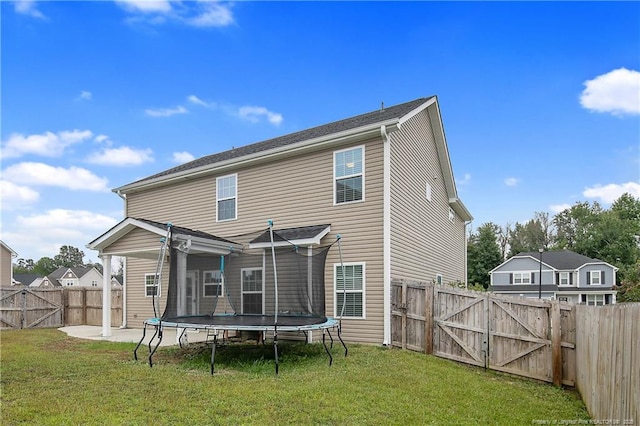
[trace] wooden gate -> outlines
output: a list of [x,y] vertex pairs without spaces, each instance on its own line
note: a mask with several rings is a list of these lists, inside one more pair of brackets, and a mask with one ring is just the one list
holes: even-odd
[[484,367],[487,365],[488,337],[487,305],[488,299],[486,295],[478,292],[470,292],[449,287],[438,286],[434,287],[433,306],[434,328],[433,333],[433,354],[442,357]]
[[545,381],[573,386],[576,378],[575,363],[575,315],[572,306],[546,300],[528,299],[466,290],[453,287],[393,280],[392,285],[392,310],[391,315],[392,345],[479,366]]
[[489,348],[488,367],[492,369],[525,376],[545,381],[552,381],[552,364],[548,361],[552,359],[551,349],[549,303],[543,301],[510,297],[498,297],[494,295],[488,297],[489,309]]
[[63,327],[64,311],[64,302],[63,289],[43,289],[15,288],[0,288],[0,328],[12,328],[59,327]]

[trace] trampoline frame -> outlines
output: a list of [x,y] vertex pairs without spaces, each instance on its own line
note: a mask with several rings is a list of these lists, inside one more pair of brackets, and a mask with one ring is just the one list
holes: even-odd
[[[213,335],[213,341],[210,362],[210,371],[213,376],[215,369],[215,354],[218,343],[218,335],[227,331],[255,331],[265,334],[269,332],[273,334],[273,341],[275,360],[275,374],[279,373],[278,340],[278,332],[303,332],[306,338],[308,331],[322,330],[322,343],[329,358],[329,366],[332,366],[333,358],[330,348],[332,349],[334,340],[330,330],[336,330],[338,338],[344,349],[345,357],[348,353],[348,349],[341,336],[341,325],[339,320],[328,317],[321,322],[308,323],[314,319],[319,321],[324,318],[310,317],[278,316],[286,325],[266,324],[254,324],[257,318],[264,320],[269,316],[257,315],[215,314],[217,315],[208,315],[184,316],[164,320],[157,318],[148,319],[144,323],[143,333],[141,338],[134,350],[134,360],[138,360],[138,350],[145,339],[148,327],[154,329],[154,333],[148,343],[149,352],[148,359],[151,368],[153,364],[153,356],[161,344],[163,337],[163,328],[183,329],[177,341],[182,348],[182,337],[187,330],[204,330]],[[328,334],[330,343],[328,347],[325,338]],[[253,321],[243,320],[250,317]],[[153,343],[157,337],[157,343]],[[198,318],[198,322],[193,321]]]

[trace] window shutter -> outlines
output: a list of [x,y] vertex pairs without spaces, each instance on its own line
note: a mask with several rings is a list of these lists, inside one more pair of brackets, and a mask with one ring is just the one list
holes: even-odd
[[570,272],[569,275],[569,284],[572,285],[573,285],[573,272]]
[[590,285],[591,283],[591,274],[588,270],[586,275],[587,277],[587,285]]
[[559,285],[560,283],[560,273],[558,272],[556,272],[555,277],[556,281],[556,285]]
[[509,276],[509,284],[513,284],[513,273],[510,273]]
[[600,282],[601,284],[605,284],[605,271],[603,270],[604,271],[599,271],[600,273],[601,278]]
[[531,283],[534,284],[535,284],[535,274],[533,271],[531,274]]

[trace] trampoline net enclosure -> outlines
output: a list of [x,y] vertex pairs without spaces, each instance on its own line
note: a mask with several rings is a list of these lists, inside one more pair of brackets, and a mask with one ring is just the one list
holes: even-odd
[[[177,249],[173,247],[170,252],[168,286],[166,308],[162,316],[162,321],[190,322],[195,323],[199,317],[248,316],[254,317],[256,325],[280,324],[310,324],[326,321],[325,308],[325,266],[327,254],[332,245],[317,248],[299,247],[291,244],[274,230],[273,239],[280,246],[274,248],[275,260],[275,271],[271,247],[248,248],[249,244],[245,244],[242,252],[215,256],[188,256],[187,268],[201,271],[197,290],[192,287],[182,291],[178,288]],[[245,235],[243,239],[248,242],[270,242],[269,230],[260,234]],[[186,292],[198,291],[197,296]]]

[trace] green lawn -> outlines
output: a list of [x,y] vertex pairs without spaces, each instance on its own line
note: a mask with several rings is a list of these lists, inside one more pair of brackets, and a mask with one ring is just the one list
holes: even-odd
[[51,425],[68,424],[204,424],[310,424],[337,425],[388,424],[408,425],[419,424],[532,424],[536,420],[552,421],[589,419],[586,409],[576,393],[413,352],[352,344],[347,358],[334,346],[334,364],[330,368],[321,345],[280,345],[281,359],[280,374],[275,376],[271,346],[231,346],[219,348],[216,360],[216,375],[209,375],[209,348],[193,346],[186,350],[162,348],[158,351],[154,367],[132,360],[133,344],[87,341],[68,337],[57,329],[1,331],[1,421],[2,425],[23,424]]

